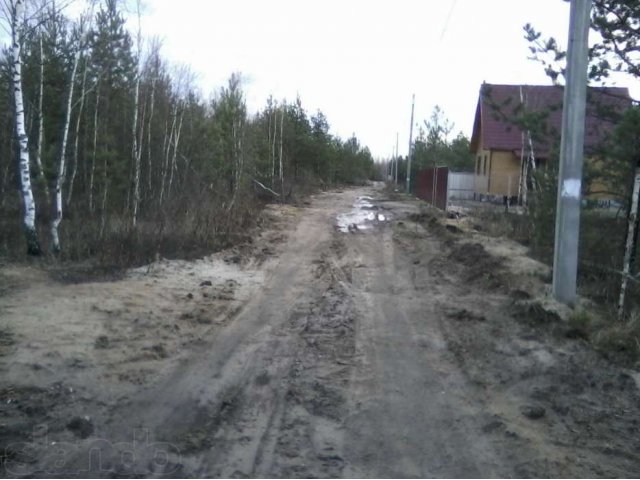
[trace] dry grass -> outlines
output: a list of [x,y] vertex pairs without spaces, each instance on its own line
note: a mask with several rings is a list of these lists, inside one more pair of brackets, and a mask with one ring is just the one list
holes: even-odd
[[607,356],[624,363],[636,366],[640,358],[640,311],[634,309],[627,319],[620,321],[612,319],[609,324],[602,326],[591,334],[592,342],[597,349]]

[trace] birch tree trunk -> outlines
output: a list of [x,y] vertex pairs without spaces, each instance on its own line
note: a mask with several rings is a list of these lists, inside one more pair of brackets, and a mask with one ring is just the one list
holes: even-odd
[[177,114],[178,116],[177,110],[178,106],[177,100],[172,113],[171,127],[167,138],[166,129],[165,130],[165,147],[163,147],[163,151],[164,161],[162,165],[161,180],[161,188],[159,198],[160,206],[163,202],[167,183],[167,175],[171,173],[169,170],[172,164],[170,164],[171,146],[174,141],[176,128]]
[[27,245],[27,253],[31,255],[40,255],[41,251],[35,225],[36,207],[32,189],[30,174],[30,165],[28,143],[28,136],[25,129],[25,122],[22,83],[21,54],[21,46],[19,36],[19,23],[24,11],[24,0],[14,0],[9,6],[11,15],[12,55],[12,85],[14,92],[15,126],[19,152],[19,174],[22,200],[24,209],[23,216],[23,223],[25,230]]
[[66,151],[72,108],[73,97],[76,75],[81,53],[82,46],[78,45],[77,50],[74,55],[72,70],[70,79],[65,118],[62,135],[58,164],[53,202],[54,213],[50,227],[52,246],[53,253],[60,253],[59,226],[63,215],[62,192],[62,188],[65,176],[66,158]]
[[276,148],[277,126],[277,110],[274,110],[273,115],[273,131],[271,151],[273,171],[272,176],[272,188],[275,188],[276,163]]
[[37,174],[40,182],[42,183],[46,201],[48,204],[49,200],[49,191],[48,184],[45,177],[42,161],[42,149],[44,134],[44,116],[43,107],[44,85],[44,55],[42,37],[42,33],[40,30],[39,37],[39,52],[40,56],[39,61],[39,83],[38,106],[38,135],[36,155],[36,163],[38,170]]
[[108,159],[108,155],[104,155],[103,166],[103,188],[102,192],[101,213],[101,217],[100,238],[103,239],[105,234],[107,218],[107,202],[109,186],[109,179],[108,170],[109,166]]
[[100,86],[99,81],[96,87],[96,99],[95,103],[93,124],[94,128],[93,135],[93,144],[92,159],[89,180],[89,209],[92,214],[94,211],[94,187],[95,169],[97,157],[98,124],[98,116],[100,95],[99,94]]
[[628,218],[628,226],[623,263],[622,278],[620,293],[618,303],[618,318],[622,319],[625,312],[625,301],[629,278],[633,262],[634,253],[637,241],[638,233],[638,210],[640,198],[640,163],[636,164],[633,188]]
[[284,106],[281,113],[280,132],[279,155],[279,177],[281,189],[281,194],[282,200],[284,203],[284,183],[283,160],[283,136],[284,114]]
[[275,163],[273,158],[271,154],[271,138],[272,118],[272,114],[271,109],[269,109],[268,114],[268,142],[269,154],[271,165],[270,173],[271,175],[271,184],[273,187],[274,175]]
[[532,138],[530,130],[527,130],[527,134],[529,149],[529,153],[527,161],[528,161],[530,169],[529,170],[531,173],[531,184],[534,191],[539,191],[536,179],[534,175],[536,171],[536,162],[535,155]]
[[132,219],[132,227],[136,227],[138,211],[140,199],[140,178],[141,156],[141,145],[139,145],[137,138],[138,133],[137,130],[139,101],[140,79],[140,74],[138,73],[136,80],[134,98],[134,108],[132,130],[132,156],[134,164],[134,189],[133,196]]
[[151,82],[150,107],[147,130],[147,159],[148,181],[148,188],[149,192],[152,192],[152,148],[151,144],[152,140],[151,136],[152,128],[152,122],[154,114],[155,96],[155,92],[156,78],[155,75]]
[[160,163],[160,182],[159,203],[161,206],[163,201],[165,178],[166,174],[167,162],[168,162],[167,157],[167,146],[169,139],[169,135],[172,135],[172,131],[169,131],[169,120],[165,118],[165,126],[163,140],[163,144],[161,152],[162,157]]
[[[161,187],[159,197],[159,201],[160,205],[162,205],[164,198],[166,179],[169,167],[169,160],[171,145],[173,138],[176,123],[177,111],[174,109],[171,128],[169,132],[169,136],[167,138],[166,132],[167,128],[165,128],[165,138],[163,152],[164,160],[162,165],[161,178]],[[168,127],[168,124],[165,126]]]
[[518,187],[518,199],[521,205],[526,205],[526,199],[527,195],[526,188],[527,188],[524,175],[525,168],[524,163],[525,156],[524,137],[524,131],[521,134],[521,143],[522,141],[520,160],[520,179]]
[[183,122],[184,110],[182,110],[175,135],[174,135],[172,159],[170,169],[171,167],[167,192],[169,194],[171,190],[172,186],[174,173],[177,169],[177,151],[179,143],[181,130]]
[[132,216],[132,227],[136,227],[138,211],[140,200],[140,181],[141,159],[142,142],[137,140],[139,97],[141,72],[140,69],[141,47],[140,6],[140,0],[137,3],[138,23],[137,46],[137,61],[136,80],[134,94],[134,107],[132,127],[132,156],[134,164],[134,184]]
[[233,140],[232,147],[232,154],[234,158],[235,171],[234,172],[234,188],[232,198],[228,207],[228,211],[231,212],[236,200],[239,189],[241,185],[241,177],[242,177],[244,161],[242,149],[243,144],[242,140],[244,128],[243,119],[239,117],[232,120],[232,136]]
[[87,63],[85,59],[82,82],[81,81],[80,102],[75,126],[74,147],[74,157],[73,166],[68,184],[68,189],[66,203],[67,209],[71,203],[74,185],[74,183],[78,168],[78,163],[79,153],[78,155],[79,146],[80,128],[84,106],[86,86],[87,70]]

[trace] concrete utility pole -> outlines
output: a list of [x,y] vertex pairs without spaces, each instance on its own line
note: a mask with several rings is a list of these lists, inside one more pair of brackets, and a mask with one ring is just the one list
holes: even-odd
[[410,128],[409,145],[407,165],[406,178],[406,189],[407,193],[410,193],[410,180],[411,168],[412,146],[412,135],[414,116],[415,94],[413,94],[412,98],[411,119]]
[[569,35],[567,57],[566,84],[564,93],[562,127],[555,236],[555,242],[553,272],[553,293],[556,300],[572,306],[576,299],[576,287],[580,217],[582,169],[583,163],[588,57],[588,38],[592,0],[571,0]]
[[396,137],[395,156],[395,183],[397,186],[398,180],[398,146],[399,134],[397,131]]

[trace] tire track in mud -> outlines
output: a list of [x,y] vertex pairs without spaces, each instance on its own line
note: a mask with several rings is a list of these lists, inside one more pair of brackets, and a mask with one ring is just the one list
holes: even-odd
[[[344,248],[342,240],[335,236],[312,263],[314,281],[306,288],[316,293],[298,302],[282,325],[268,333],[261,346],[253,353],[251,362],[241,384],[236,385],[229,397],[216,405],[205,417],[204,426],[195,432],[207,432],[204,436],[195,439],[200,448],[193,452],[202,459],[199,465],[191,464],[198,475],[242,477],[340,477],[344,466],[342,451],[342,432],[346,409],[346,394],[352,361],[355,351],[354,324],[356,320],[353,302],[346,289],[347,275],[338,263]],[[193,446],[193,438],[188,438],[183,447]]]
[[346,397],[351,361],[355,353],[355,308],[345,286],[349,275],[337,264],[345,249],[342,238],[335,237],[331,243],[329,252],[325,251],[317,264],[316,275],[319,279],[322,293],[309,306],[309,314],[291,319],[290,326],[302,341],[302,348],[298,350],[289,375],[289,388],[286,395],[287,405],[277,446],[273,473],[288,477],[337,477],[341,475],[344,464],[342,453],[342,428],[346,413]]
[[[344,414],[344,387],[353,343],[351,305],[342,287],[347,277],[339,265],[342,250],[331,225],[337,208],[350,201],[349,196],[326,194],[319,197],[312,208],[306,209],[304,218],[297,219],[278,257],[263,269],[261,282],[224,323],[199,344],[190,346],[189,355],[155,383],[105,408],[104,415],[95,421],[96,434],[74,445],[61,466],[55,455],[39,457],[37,468],[66,476],[79,472],[95,477],[113,476],[220,477],[265,476],[339,476],[342,470],[341,431]],[[168,447],[166,461],[157,463],[153,445]],[[202,312],[194,310],[185,321],[197,320]]]
[[[415,243],[413,225],[397,229],[395,239],[398,246],[411,258],[428,258],[424,269],[417,265],[414,285],[426,284],[420,279],[431,277],[441,291],[433,295],[435,319],[446,349],[440,356],[461,373],[465,382],[475,387],[476,395],[466,395],[475,405],[480,428],[468,429],[469,438],[477,437],[497,454],[497,477],[637,477],[638,467],[638,391],[632,376],[607,362],[583,342],[573,340],[566,335],[567,327],[556,314],[550,313],[536,303],[543,288],[538,269],[518,270],[509,267],[509,257],[493,256],[476,240],[442,234],[443,227],[419,218],[431,228],[415,227],[422,242]],[[428,246],[432,237],[440,247],[436,252]],[[533,304],[531,312],[522,308]],[[490,471],[483,467],[482,476]]]
[[354,260],[352,291],[362,318],[356,333],[357,360],[352,371],[349,401],[350,414],[346,424],[345,477],[460,477],[499,476],[506,475],[503,456],[480,430],[486,417],[481,399],[483,393],[468,382],[447,350],[447,341],[441,330],[442,312],[440,308],[442,301],[456,302],[449,283],[440,282],[426,266],[430,260],[442,254],[440,241],[428,234],[407,229],[407,235],[397,235],[396,224],[373,234],[356,236],[349,246],[348,258]]

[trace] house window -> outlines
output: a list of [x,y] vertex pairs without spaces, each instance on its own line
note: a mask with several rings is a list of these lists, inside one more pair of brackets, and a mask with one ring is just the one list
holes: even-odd
[[487,155],[484,155],[483,168],[483,175],[485,175],[486,177],[487,171]]
[[476,161],[476,174],[479,175],[481,171],[481,161],[482,157],[479,155],[478,154]]

